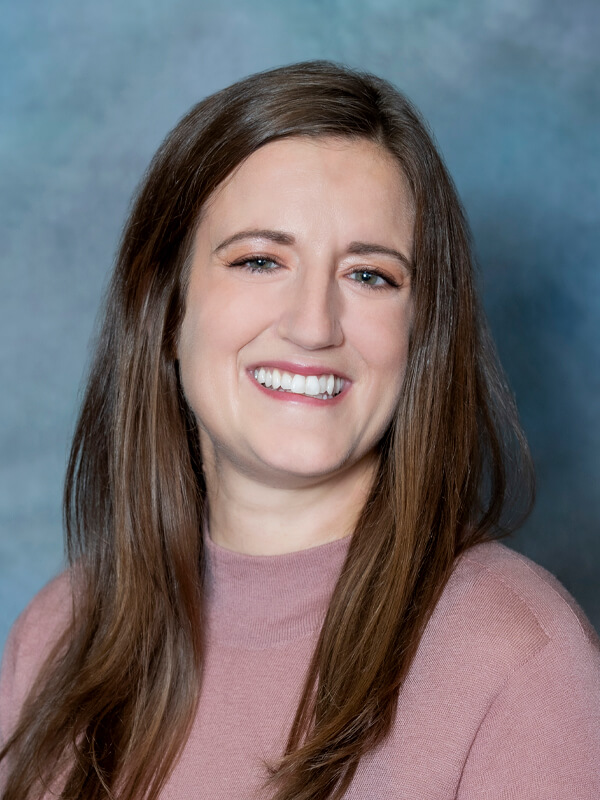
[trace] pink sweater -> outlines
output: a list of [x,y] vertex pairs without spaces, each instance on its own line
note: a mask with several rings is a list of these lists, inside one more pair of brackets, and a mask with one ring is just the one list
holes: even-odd
[[[576,603],[549,573],[498,543],[475,546],[460,560],[430,620],[399,701],[395,726],[386,741],[362,760],[347,796],[348,800],[600,800],[600,643]],[[160,800],[243,800],[260,797],[261,759],[276,757],[282,751],[298,700],[302,679],[349,543],[348,538],[300,552],[273,557],[249,556],[228,551],[207,540],[209,579],[208,583],[209,641],[205,678],[198,715],[185,749]],[[44,652],[64,621],[69,607],[69,581],[63,575],[45,587],[15,624],[5,652],[0,687],[0,740],[9,732]]]

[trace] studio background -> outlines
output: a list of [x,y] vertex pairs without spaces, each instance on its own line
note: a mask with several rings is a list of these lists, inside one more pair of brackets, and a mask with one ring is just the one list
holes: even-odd
[[0,650],[15,616],[62,564],[61,492],[65,465],[95,320],[133,190],[161,140],[188,108],[202,97],[250,73],[299,60],[325,57],[383,75],[408,94],[428,119],[466,207],[474,237],[485,304],[502,361],[514,390],[538,471],[538,503],[529,521],[508,543],[557,575],[600,629],[600,271],[600,5],[594,0],[265,0],[256,2],[200,0],[54,0],[0,0],[0,247],[2,287],[0,294]]

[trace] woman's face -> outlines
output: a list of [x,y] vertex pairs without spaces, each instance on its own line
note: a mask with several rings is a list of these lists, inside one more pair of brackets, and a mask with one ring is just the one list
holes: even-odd
[[412,255],[414,213],[406,181],[392,156],[368,140],[293,138],[271,142],[254,153],[225,181],[208,202],[197,231],[178,353],[183,389],[199,423],[203,459],[220,472],[231,470],[273,485],[293,487],[326,478],[372,457],[398,403],[406,364],[412,307],[410,262]]

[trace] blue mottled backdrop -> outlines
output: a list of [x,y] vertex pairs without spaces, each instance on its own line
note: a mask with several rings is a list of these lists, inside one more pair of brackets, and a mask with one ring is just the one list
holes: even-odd
[[536,511],[512,544],[556,573],[600,628],[600,386],[600,232],[600,4],[595,0],[265,0],[256,2],[200,0],[0,0],[0,245],[2,285],[0,296],[1,355],[0,432],[0,647],[12,621],[30,597],[62,564],[60,497],[65,461],[97,309],[132,191],[160,140],[189,106],[207,94],[251,72],[308,58],[329,58],[379,73],[408,93],[429,120],[466,205],[474,233],[486,306],[502,359],[513,386],[538,469],[539,495]]

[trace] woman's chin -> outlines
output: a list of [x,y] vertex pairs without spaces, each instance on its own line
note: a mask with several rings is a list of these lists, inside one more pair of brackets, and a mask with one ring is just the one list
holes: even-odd
[[365,453],[336,451],[331,448],[324,449],[318,447],[312,448],[306,447],[295,449],[288,449],[275,455],[271,453],[257,453],[256,471],[255,477],[261,482],[284,488],[293,488],[325,482],[329,479],[334,479],[354,466],[365,458]]
[[275,486],[292,488],[323,481],[334,477],[342,471],[346,465],[343,461],[334,462],[334,461],[312,458],[307,458],[303,460],[283,460],[274,462],[263,461],[263,468],[256,477]]

